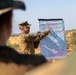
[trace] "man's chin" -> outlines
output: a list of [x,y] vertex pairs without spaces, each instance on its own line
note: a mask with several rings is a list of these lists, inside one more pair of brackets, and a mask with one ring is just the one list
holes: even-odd
[[28,34],[30,32],[24,32]]

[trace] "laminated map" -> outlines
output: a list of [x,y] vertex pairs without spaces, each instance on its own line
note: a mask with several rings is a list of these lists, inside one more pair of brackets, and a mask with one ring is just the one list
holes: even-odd
[[38,19],[39,23],[39,31],[41,32],[49,28],[50,28],[51,33],[46,37],[40,41],[40,50],[42,55],[47,59],[54,59],[65,58],[66,56],[66,46],[65,35],[65,31],[64,20],[62,19]]

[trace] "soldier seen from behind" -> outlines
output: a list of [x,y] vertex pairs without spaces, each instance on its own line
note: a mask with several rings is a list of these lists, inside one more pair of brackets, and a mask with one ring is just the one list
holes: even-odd
[[0,75],[23,75],[27,71],[33,68],[46,62],[46,59],[41,55],[35,55],[21,54],[17,52],[15,52],[17,51],[11,48],[6,46],[6,43],[9,38],[11,34],[12,26],[13,11],[13,9],[23,9],[24,11],[25,7],[25,4],[21,1],[6,0],[0,0]]
[[25,22],[24,22],[20,24],[19,23],[19,27],[21,31],[21,33],[19,37],[19,44],[22,51],[22,53],[27,54],[35,54],[35,48],[37,48],[40,41],[41,40],[47,36],[50,32],[50,29],[46,29],[45,31],[34,34],[29,34],[30,30],[30,26],[31,26],[27,21]]

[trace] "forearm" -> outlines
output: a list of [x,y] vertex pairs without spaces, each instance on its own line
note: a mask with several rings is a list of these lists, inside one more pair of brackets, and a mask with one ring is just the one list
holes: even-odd
[[35,41],[39,41],[46,37],[50,32],[51,31],[46,30],[38,34],[37,39],[36,37]]
[[50,29],[48,29],[40,33],[35,34],[31,34],[25,35],[25,40],[31,42],[39,41],[46,37],[50,32]]

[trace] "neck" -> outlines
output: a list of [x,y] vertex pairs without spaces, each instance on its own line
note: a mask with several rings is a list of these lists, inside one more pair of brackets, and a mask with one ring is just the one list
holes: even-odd
[[1,32],[0,37],[0,46],[5,46],[8,39],[8,35],[7,37],[6,33],[4,33],[2,34]]
[[6,44],[6,36],[2,36],[1,34],[0,39],[0,46],[5,46]]
[[6,45],[5,40],[1,39],[0,40],[0,46],[5,46]]

